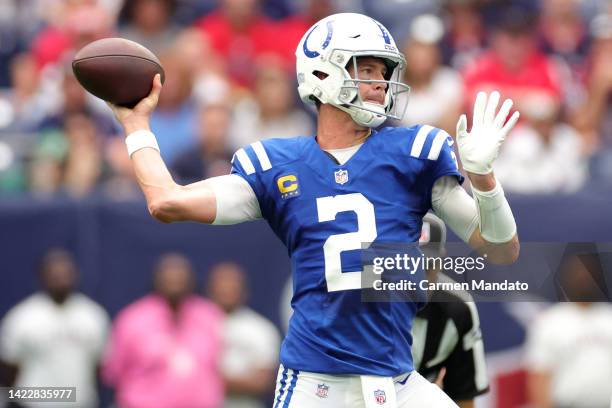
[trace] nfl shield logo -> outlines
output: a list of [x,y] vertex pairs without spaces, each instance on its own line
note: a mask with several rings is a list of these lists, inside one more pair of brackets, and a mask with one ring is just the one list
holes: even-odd
[[329,386],[328,386],[323,383],[324,384],[318,384],[318,386],[316,394],[319,398],[327,398],[328,396],[328,394]]
[[377,404],[381,405],[385,404],[386,400],[386,395],[384,390],[375,390],[374,392],[374,396]]
[[348,180],[348,171],[344,169],[342,169],[334,172],[335,180],[335,182],[341,185],[345,184]]

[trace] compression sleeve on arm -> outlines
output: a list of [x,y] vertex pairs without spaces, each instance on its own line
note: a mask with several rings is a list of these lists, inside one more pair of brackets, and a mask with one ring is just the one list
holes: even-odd
[[212,225],[230,225],[262,218],[261,212],[258,200],[253,190],[247,181],[235,174],[209,178],[204,182],[214,192],[216,200],[216,218]]
[[504,243],[510,241],[516,233],[516,224],[509,204],[505,197],[504,192],[498,180],[496,180],[496,185],[492,191],[482,192],[472,187],[472,194],[479,210],[481,236],[487,241],[493,243]]
[[479,226],[482,238],[491,243],[502,243],[510,241],[516,233],[516,224],[510,207],[505,197],[501,185],[498,180],[494,189],[487,192],[481,192],[473,188],[474,199],[460,186],[455,178],[450,176],[445,176],[436,181],[432,190],[432,209],[463,241],[468,242],[475,228]]
[[459,184],[455,176],[443,176],[436,180],[432,189],[432,207],[434,211],[448,226],[454,233],[467,243],[473,232],[477,227],[479,222],[476,204],[472,198]]

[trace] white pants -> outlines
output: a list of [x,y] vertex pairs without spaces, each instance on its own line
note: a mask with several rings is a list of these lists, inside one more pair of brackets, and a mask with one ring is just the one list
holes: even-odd
[[355,375],[341,376],[330,375],[287,369],[281,365],[277,379],[275,397],[273,408],[378,408],[456,408],[457,406],[438,386],[428,381],[415,371],[392,378],[388,377],[359,376]]

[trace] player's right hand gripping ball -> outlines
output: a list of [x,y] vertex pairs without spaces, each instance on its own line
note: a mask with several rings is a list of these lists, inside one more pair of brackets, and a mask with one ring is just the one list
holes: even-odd
[[506,121],[513,104],[512,99],[506,99],[496,116],[497,107],[500,99],[500,92],[494,91],[489,96],[484,92],[479,92],[475,101],[472,128],[470,132],[467,131],[467,119],[465,114],[461,115],[457,124],[457,132],[456,136],[459,154],[464,168],[467,172],[478,174],[488,174],[492,172],[492,165],[499,153],[499,149],[506,136],[519,119],[519,111],[515,112],[507,122]]

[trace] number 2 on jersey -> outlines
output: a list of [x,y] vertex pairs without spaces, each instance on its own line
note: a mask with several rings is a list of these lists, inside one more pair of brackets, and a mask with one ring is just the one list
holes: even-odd
[[329,292],[361,288],[361,270],[342,272],[341,257],[341,252],[360,249],[363,242],[373,242],[377,236],[374,206],[362,193],[352,193],[350,194],[340,195],[317,198],[318,222],[334,221],[338,213],[350,211],[356,213],[358,226],[355,232],[332,235],[328,237],[323,246],[325,267],[325,276]]

